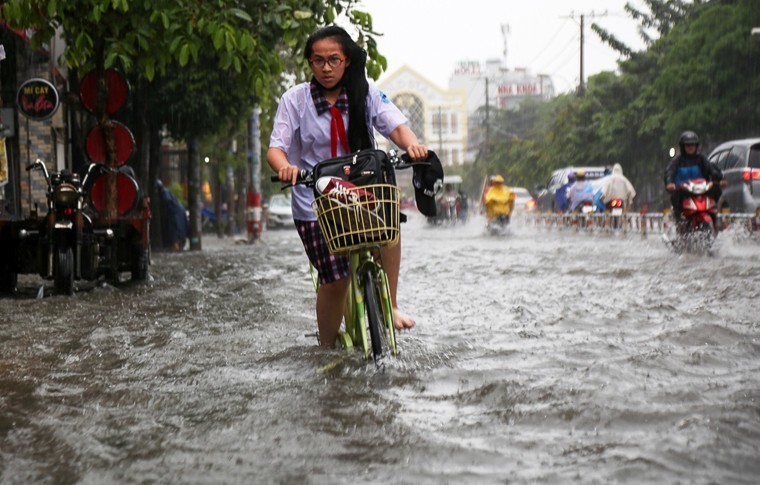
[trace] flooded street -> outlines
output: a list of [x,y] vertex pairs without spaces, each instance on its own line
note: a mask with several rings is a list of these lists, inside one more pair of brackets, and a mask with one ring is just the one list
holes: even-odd
[[418,320],[417,327],[398,336],[401,354],[382,375],[358,355],[316,347],[313,286],[296,230],[266,231],[260,244],[248,246],[206,236],[202,253],[154,254],[150,284],[84,287],[73,297],[52,296],[36,299],[37,288],[26,286],[18,297],[0,299],[0,483],[299,483],[322,484],[388,483],[756,483],[760,470],[760,251],[758,241],[738,241],[723,234],[717,257],[673,256],[656,235],[620,237],[557,232],[515,225],[511,234],[501,237],[486,236],[482,218],[456,228],[431,228],[418,215],[402,228],[403,257],[399,303]]

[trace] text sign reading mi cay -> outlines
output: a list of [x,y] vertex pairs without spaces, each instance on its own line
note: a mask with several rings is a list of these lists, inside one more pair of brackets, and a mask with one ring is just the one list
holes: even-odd
[[33,120],[44,120],[50,118],[56,111],[59,105],[59,95],[54,85],[45,79],[37,78],[33,78],[24,82],[19,88],[17,95],[17,102],[18,108],[22,114]]

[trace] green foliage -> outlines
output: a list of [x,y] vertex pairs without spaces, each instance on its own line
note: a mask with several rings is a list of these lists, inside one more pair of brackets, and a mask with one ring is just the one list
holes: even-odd
[[167,190],[174,195],[181,204],[186,208],[188,207],[186,195],[184,190],[182,186],[179,182],[174,182],[166,188]]
[[511,134],[493,138],[469,176],[476,187],[487,173],[502,173],[510,184],[530,187],[544,183],[552,170],[563,166],[580,164],[599,165],[621,164],[641,195],[639,203],[660,200],[662,191],[662,173],[668,158],[668,149],[675,145],[679,134],[687,129],[696,130],[704,141],[705,150],[726,139],[759,135],[760,114],[760,36],[750,36],[751,27],[760,26],[760,11],[757,0],[712,1],[646,0],[647,12],[627,5],[628,12],[640,22],[640,31],[648,40],[646,51],[634,52],[601,29],[593,29],[625,58],[619,62],[619,73],[603,72],[589,78],[586,96],[564,95],[537,106],[526,102],[516,111],[492,115],[494,131]]

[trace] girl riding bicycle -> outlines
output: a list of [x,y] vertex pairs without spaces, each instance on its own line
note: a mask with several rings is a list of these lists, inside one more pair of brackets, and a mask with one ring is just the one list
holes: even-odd
[[[281,181],[295,184],[300,169],[311,170],[319,161],[374,147],[373,128],[408,153],[413,160],[426,159],[428,151],[407,124],[408,120],[375,85],[368,82],[365,71],[366,53],[341,27],[329,26],[315,31],[307,40],[304,55],[313,74],[311,81],[294,86],[282,95],[275,118],[266,159]],[[292,209],[296,226],[311,264],[316,268],[319,276],[316,310],[321,345],[332,347],[338,334],[349,284],[350,265],[348,256],[334,256],[329,252],[311,206],[314,199],[312,188],[296,184],[292,188]],[[391,291],[394,325],[399,330],[413,327],[416,321],[398,310],[396,299],[401,253],[400,243],[383,249],[383,259]]]

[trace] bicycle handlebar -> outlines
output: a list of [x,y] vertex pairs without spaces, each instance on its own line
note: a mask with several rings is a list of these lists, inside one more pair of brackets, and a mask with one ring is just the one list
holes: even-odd
[[[420,165],[431,164],[426,160],[414,161],[409,157],[408,153],[404,153],[399,156],[395,149],[388,152],[390,162],[393,167],[400,170],[411,168],[415,165]],[[308,185],[314,183],[312,170],[301,169],[298,174],[295,185]],[[280,181],[279,175],[273,175],[269,177],[272,182],[276,182]],[[295,184],[287,183],[281,188],[284,190],[293,186]]]

